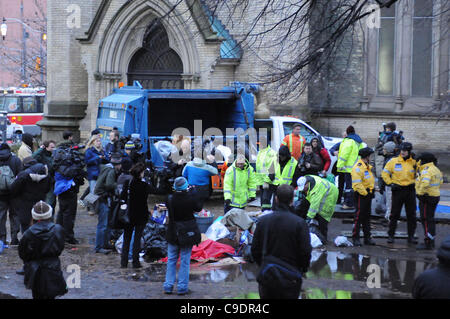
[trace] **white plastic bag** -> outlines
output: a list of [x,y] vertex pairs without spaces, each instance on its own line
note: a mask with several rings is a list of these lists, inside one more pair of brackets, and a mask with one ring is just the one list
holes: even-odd
[[322,246],[323,244],[316,234],[312,233],[310,233],[311,244],[312,248],[316,248]]
[[338,247],[351,247],[354,245],[344,236],[337,236],[334,242],[337,248]]
[[117,252],[118,252],[120,255],[122,251],[123,241],[123,233],[115,243],[115,247]]
[[219,239],[224,238],[228,235],[230,234],[230,233],[226,226],[221,223],[221,222],[216,221],[208,228],[205,234],[208,238],[214,241],[216,241]]

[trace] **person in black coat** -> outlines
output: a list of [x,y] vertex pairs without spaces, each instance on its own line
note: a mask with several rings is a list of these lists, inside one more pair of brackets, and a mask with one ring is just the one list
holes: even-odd
[[174,182],[174,193],[167,198],[166,205],[169,211],[169,222],[166,233],[166,239],[168,242],[168,257],[166,275],[165,281],[163,285],[164,292],[171,295],[176,278],[176,268],[177,262],[180,256],[180,266],[178,274],[177,291],[178,295],[186,295],[189,291],[188,286],[189,282],[190,260],[192,249],[192,245],[187,245],[179,241],[175,231],[175,222],[195,221],[194,213],[200,211],[202,208],[201,202],[196,200],[197,195],[194,189],[190,188],[187,180],[183,177],[177,177]]
[[412,294],[414,299],[450,299],[450,236],[447,236],[442,243],[440,248],[438,249],[437,256],[439,260],[439,265],[435,268],[427,270],[418,276],[414,283]]
[[51,188],[51,178],[48,174],[48,167],[40,163],[37,163],[27,168],[27,163],[36,163],[29,158],[24,159],[24,166],[26,169],[19,173],[11,186],[11,193],[13,197],[14,206],[20,221],[22,232],[22,234],[29,228],[32,220],[31,212],[34,204],[41,200],[45,200],[47,194]]
[[[258,220],[252,243],[251,252],[256,263],[261,266],[266,256],[273,256],[288,264],[301,273],[306,273],[310,264],[311,252],[310,236],[308,227],[305,221],[301,218],[293,213],[290,207],[293,201],[294,194],[293,189],[290,185],[282,185],[278,187],[275,199],[277,206],[277,210],[270,214],[263,216]],[[277,298],[297,299],[301,289],[301,280],[299,286],[294,288],[286,289],[286,287],[267,287],[259,284],[259,291],[261,299],[272,298]],[[264,255],[264,243],[266,244],[265,251]]]
[[24,283],[27,288],[32,290],[33,299],[53,299],[57,296],[64,295],[68,290],[61,269],[61,265],[59,257],[63,250],[65,242],[64,237],[64,230],[61,226],[51,222],[53,209],[49,205],[41,200],[33,206],[31,213],[34,223],[23,235],[20,241],[18,250],[20,258],[24,261],[24,268],[25,272]]
[[[7,233],[6,224],[7,216],[9,213],[10,225],[11,241],[11,245],[18,245],[18,240],[17,236],[20,229],[20,222],[16,212],[15,211],[15,206],[11,198],[11,191],[0,191],[0,240],[6,243],[6,237]],[[10,148],[7,143],[2,143],[0,146],[0,166],[8,166],[11,170],[16,177],[22,169],[22,163],[20,159],[12,153]]]
[[127,196],[127,189],[129,190],[128,209],[130,224],[124,227],[124,235],[121,259],[121,268],[126,268],[128,264],[128,258],[130,243],[132,237],[133,231],[135,232],[133,246],[132,260],[133,268],[141,268],[139,260],[139,253],[141,249],[141,239],[144,229],[149,217],[149,212],[147,200],[151,190],[150,185],[142,181],[146,167],[143,163],[137,163],[131,168],[130,172],[133,177],[131,182],[127,181],[125,182],[123,196]]

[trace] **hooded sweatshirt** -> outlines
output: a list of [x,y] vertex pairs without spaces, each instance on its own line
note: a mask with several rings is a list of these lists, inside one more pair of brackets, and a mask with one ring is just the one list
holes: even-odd
[[210,184],[210,177],[218,174],[218,169],[210,165],[206,164],[206,161],[199,158],[194,158],[194,160],[187,163],[183,170],[182,174],[188,181],[189,185],[201,186],[205,186]]
[[40,200],[45,199],[46,195],[50,189],[51,185],[50,186],[51,181],[48,175],[48,170],[46,166],[42,164],[38,163],[26,169],[18,174],[17,178],[11,186],[11,191],[14,196],[33,205]]
[[347,135],[347,138],[353,139],[354,141],[358,143],[362,143],[363,141],[359,135],[357,134],[351,134]]

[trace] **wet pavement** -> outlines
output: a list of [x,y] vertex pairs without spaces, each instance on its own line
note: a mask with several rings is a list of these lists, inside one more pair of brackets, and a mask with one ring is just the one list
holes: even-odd
[[[61,258],[65,278],[69,279],[72,273],[66,267],[74,264],[78,265],[81,271],[80,288],[70,288],[64,299],[79,298],[147,298],[156,299],[173,298],[177,299],[196,298],[217,299],[230,298],[251,299],[259,297],[256,279],[258,268],[256,264],[248,263],[221,266],[211,263],[191,263],[190,288],[193,292],[187,296],[167,295],[163,294],[162,287],[165,277],[165,264],[142,262],[143,269],[120,269],[120,256],[116,253],[105,255],[94,253],[93,246],[97,221],[97,217],[88,215],[86,210],[79,208],[74,232],[82,244],[75,246],[66,246]],[[387,244],[385,238],[374,238],[378,246],[348,247],[338,248],[333,245],[332,241],[323,249],[314,249],[310,268],[304,279],[301,299],[398,299],[411,298],[411,291],[414,280],[422,271],[437,266],[436,251],[416,251],[414,246],[408,246],[405,239],[399,239],[393,244]],[[17,245],[4,250],[0,257],[0,299],[13,298],[31,298],[31,291],[24,288],[22,276],[17,275],[15,271],[21,268],[22,264],[17,252]],[[333,239],[346,231],[350,231],[352,226],[345,218],[334,218],[329,226],[329,239]],[[223,201],[218,193],[206,204],[206,208],[213,212],[217,217],[223,214]],[[450,225],[442,223],[437,226],[437,247],[445,236],[450,234]],[[369,288],[374,283],[370,267],[375,267],[379,273],[377,279],[380,284],[378,288]],[[385,231],[387,226],[381,221],[373,221],[373,231]],[[406,222],[399,222],[398,232],[406,232]],[[418,224],[416,233],[419,239],[423,238],[422,226]],[[163,201],[161,197],[152,197],[150,201],[152,205]]]

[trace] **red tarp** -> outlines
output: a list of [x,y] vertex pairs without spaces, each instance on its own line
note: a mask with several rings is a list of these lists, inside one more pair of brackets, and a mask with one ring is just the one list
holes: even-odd
[[[201,261],[206,260],[212,258],[218,258],[225,257],[227,253],[233,255],[235,254],[235,249],[228,245],[219,243],[209,239],[202,242],[197,246],[193,246],[191,256],[191,260]],[[166,257],[158,261],[163,262],[167,262],[168,257]]]

